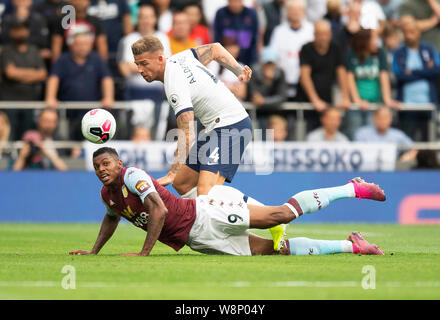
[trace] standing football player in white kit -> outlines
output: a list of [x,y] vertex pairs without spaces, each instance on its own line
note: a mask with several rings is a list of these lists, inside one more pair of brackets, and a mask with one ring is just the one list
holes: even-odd
[[[235,74],[240,81],[248,82],[252,75],[252,70],[247,66],[241,66],[225,48],[220,43],[213,43],[186,50],[167,58],[164,55],[163,47],[159,39],[153,36],[148,36],[139,40],[132,45],[132,50],[138,71],[147,82],[158,80],[164,83],[165,91],[169,103],[175,112],[178,127],[184,134],[185,139],[179,139],[174,161],[168,174],[157,181],[165,187],[171,183],[178,193],[184,198],[195,198],[199,195],[207,195],[214,185],[222,185],[225,181],[231,182],[237,170],[244,151],[252,136],[252,125],[248,114],[240,102],[224,84],[212,74],[210,70],[206,67],[211,61],[215,61]],[[274,250],[280,250],[286,226],[275,226],[271,231],[274,241]],[[205,128],[196,141],[194,131],[194,117],[197,117]],[[251,204],[264,205],[251,198],[246,201]]]

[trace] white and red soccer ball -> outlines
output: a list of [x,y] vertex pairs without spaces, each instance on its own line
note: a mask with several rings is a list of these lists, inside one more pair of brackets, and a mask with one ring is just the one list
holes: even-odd
[[104,143],[112,139],[115,133],[116,129],[116,121],[111,113],[103,109],[94,109],[87,112],[82,119],[81,127],[84,138],[93,143],[100,144]]

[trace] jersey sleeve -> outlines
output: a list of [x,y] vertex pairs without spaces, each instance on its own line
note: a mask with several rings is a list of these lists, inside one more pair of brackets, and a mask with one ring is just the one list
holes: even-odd
[[148,174],[144,171],[140,169],[133,167],[129,167],[126,171],[124,178],[124,182],[131,193],[138,195],[143,204],[144,199],[152,192],[157,192],[155,188],[152,180]]
[[[181,113],[187,111],[194,110],[190,95],[190,90],[188,86],[188,79],[185,77],[183,69],[179,66],[178,62],[174,60],[171,60],[166,63],[169,64],[169,73],[166,80],[165,85],[165,90],[167,97],[168,102],[173,109],[177,118]],[[186,59],[192,58],[194,59],[190,50],[187,51],[191,53],[191,57],[187,56],[186,55]],[[179,54],[179,56],[183,56],[183,52]]]

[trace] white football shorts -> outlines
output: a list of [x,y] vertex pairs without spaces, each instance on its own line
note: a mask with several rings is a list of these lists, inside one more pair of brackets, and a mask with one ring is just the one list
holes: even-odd
[[217,185],[212,188],[208,195],[198,196],[196,200],[196,218],[193,226],[190,232],[187,244],[190,248],[201,253],[212,254],[251,255],[249,240],[249,230],[250,219],[249,210],[241,192],[231,187]]

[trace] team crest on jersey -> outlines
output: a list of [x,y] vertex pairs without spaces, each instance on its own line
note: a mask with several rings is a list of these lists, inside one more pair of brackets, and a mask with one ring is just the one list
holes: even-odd
[[125,199],[126,198],[128,197],[128,191],[125,185],[123,185],[122,188],[122,193]]
[[149,189],[150,187],[150,185],[146,182],[148,181],[143,180],[139,180],[136,184],[136,189],[139,193],[143,193]]

